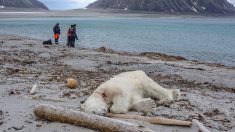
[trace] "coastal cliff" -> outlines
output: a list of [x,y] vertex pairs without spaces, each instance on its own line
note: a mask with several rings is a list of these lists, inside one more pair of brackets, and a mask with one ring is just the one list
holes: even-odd
[[0,0],[0,8],[35,8],[48,10],[48,9],[44,4],[37,0]]
[[144,11],[157,12],[176,13],[183,13],[204,14],[233,14],[235,13],[235,9],[233,5],[226,0],[97,0],[97,1],[87,6],[87,8],[91,8],[110,9],[120,9],[125,10]]

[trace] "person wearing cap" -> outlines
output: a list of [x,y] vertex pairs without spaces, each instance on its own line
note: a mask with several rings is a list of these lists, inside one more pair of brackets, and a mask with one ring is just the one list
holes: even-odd
[[60,35],[60,27],[58,22],[54,27],[53,30],[54,34],[55,44],[58,44]]

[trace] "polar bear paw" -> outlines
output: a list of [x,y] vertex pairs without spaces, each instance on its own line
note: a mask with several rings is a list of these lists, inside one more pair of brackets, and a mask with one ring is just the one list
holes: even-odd
[[139,102],[135,104],[134,103],[133,109],[139,112],[145,112],[143,113],[153,112],[156,107],[155,101],[150,98],[146,98],[144,99]]

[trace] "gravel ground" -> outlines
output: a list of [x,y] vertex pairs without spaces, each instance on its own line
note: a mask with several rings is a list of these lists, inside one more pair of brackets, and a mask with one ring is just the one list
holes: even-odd
[[[66,48],[60,45],[47,46],[43,46],[41,41],[28,38],[24,38],[7,35],[0,35],[0,131],[9,132],[16,131],[29,132],[33,131],[37,132],[57,132],[64,131],[73,132],[77,131],[90,132],[91,130],[66,124],[41,120],[35,117],[32,110],[35,105],[43,103],[74,109],[80,110],[80,103],[84,101],[101,83],[107,80],[114,75],[127,71],[138,70],[143,70],[153,79],[164,87],[169,89],[178,88],[182,90],[182,100],[175,102],[161,103],[156,100],[157,107],[155,112],[147,114],[150,116],[159,116],[174,119],[188,120],[197,119],[205,125],[210,130],[214,132],[226,131],[235,132],[235,68],[221,65],[189,61],[182,57],[172,56],[156,53],[135,53],[119,52],[103,47],[98,49]],[[149,127],[157,131],[167,132],[178,131],[198,131],[197,128],[190,128],[156,125],[129,120]],[[68,89],[65,85],[65,80],[70,77],[75,78],[78,82],[78,86],[75,90]],[[35,83],[38,85],[37,93],[31,97],[29,91]]]

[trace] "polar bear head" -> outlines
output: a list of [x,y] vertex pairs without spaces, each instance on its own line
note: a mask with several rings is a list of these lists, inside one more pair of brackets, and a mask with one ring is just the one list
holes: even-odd
[[95,93],[93,94],[87,99],[85,103],[81,105],[82,112],[83,111],[87,113],[95,114],[97,115],[106,116],[106,115],[108,111],[108,106],[104,99],[102,95]]

